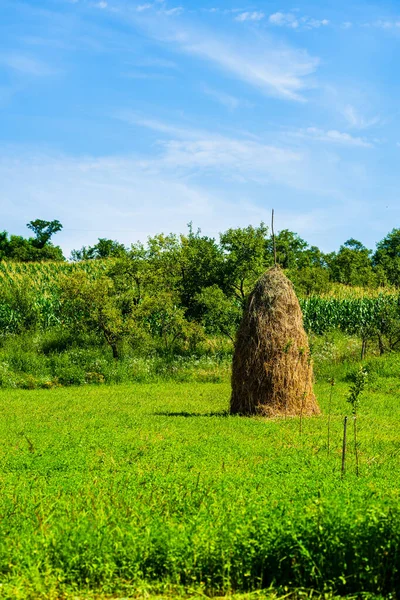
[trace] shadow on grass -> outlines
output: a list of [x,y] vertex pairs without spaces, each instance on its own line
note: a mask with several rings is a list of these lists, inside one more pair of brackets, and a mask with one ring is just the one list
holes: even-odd
[[180,417],[228,417],[230,413],[226,410],[223,411],[203,413],[185,412],[187,411],[175,412],[160,412],[152,413],[157,416]]

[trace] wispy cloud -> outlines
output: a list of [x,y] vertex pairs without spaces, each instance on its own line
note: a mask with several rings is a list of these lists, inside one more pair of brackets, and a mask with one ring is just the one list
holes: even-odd
[[138,12],[142,12],[151,8],[152,8],[152,4],[146,3],[147,4],[138,5],[136,8],[136,9]]
[[370,27],[368,26],[376,27],[376,28],[389,30],[394,29],[399,29],[400,27],[400,20],[380,19],[372,23],[366,23],[365,26]]
[[117,117],[133,125],[148,128],[161,134],[168,139],[159,139],[159,145],[164,151],[157,159],[157,163],[169,168],[182,168],[186,170],[199,169],[224,173],[236,179],[239,175],[242,180],[261,180],[267,178],[280,179],[287,181],[286,176],[282,177],[282,169],[297,166],[302,157],[300,152],[250,139],[245,137],[231,137],[188,126],[179,126],[128,112],[120,112]]
[[265,18],[265,13],[264,13],[260,11],[254,11],[252,12],[243,12],[236,16],[235,20],[240,22],[249,21],[260,21]]
[[184,9],[182,6],[178,6],[170,9],[163,9],[162,12],[164,15],[169,16],[179,15],[183,13]]
[[16,72],[29,76],[40,77],[50,76],[55,74],[58,72],[53,68],[43,62],[30,56],[15,53],[14,53],[0,55],[0,64]]
[[[237,140],[206,144],[199,141],[191,146],[167,147],[165,155],[161,159],[147,162],[131,156],[76,157],[25,152],[23,148],[3,149],[0,155],[0,203],[7,218],[24,222],[38,214],[60,219],[64,226],[57,243],[61,243],[67,255],[74,248],[95,243],[98,237],[116,238],[128,245],[138,239],[145,241],[148,236],[164,231],[185,231],[187,223],[192,220],[207,234],[215,235],[229,227],[256,224],[269,217],[271,204],[265,196],[265,187],[258,197],[245,191],[250,189],[234,183],[228,190],[216,187],[203,176],[198,181],[176,176],[176,170],[215,170],[212,161],[218,160],[225,170],[232,174],[239,168],[237,183],[247,167],[253,169],[253,179],[257,178],[257,169],[264,181],[288,180],[287,186],[301,184],[302,169],[307,168],[305,181],[310,184],[310,173],[303,156],[295,153],[291,167],[287,168],[288,154],[281,155],[282,165],[260,145],[253,146]],[[323,203],[318,193],[318,202],[305,208],[304,203],[281,201],[277,225],[297,231],[304,237],[312,234],[311,242],[319,245],[326,250],[334,248],[337,241],[332,234],[343,222],[341,206],[345,206],[350,223],[369,214],[365,204],[350,201],[346,198],[334,200],[325,195]],[[53,198],[59,199],[56,207]],[[253,167],[253,159],[259,157]]]
[[244,100],[240,99],[225,92],[211,88],[207,86],[203,86],[202,91],[207,95],[216,101],[230,110],[234,110],[240,107],[251,107],[252,104]]
[[370,148],[374,145],[369,141],[363,138],[353,136],[345,132],[341,132],[336,130],[325,130],[313,127],[308,127],[289,134],[299,137],[321,142],[338,144],[348,146]]
[[277,12],[270,15],[268,20],[271,25],[282,27],[286,27],[294,29],[300,28],[313,29],[322,27],[328,25],[329,21],[326,19],[319,19],[311,18],[307,16],[300,17],[293,13],[289,13]]
[[146,30],[149,35],[160,42],[166,43],[183,53],[195,56],[210,63],[230,76],[240,80],[268,95],[296,101],[305,101],[303,91],[314,84],[307,79],[316,71],[320,59],[310,56],[306,51],[294,49],[282,43],[278,45],[272,40],[260,34],[257,38],[253,36],[228,37],[212,30],[193,26],[190,22],[180,23],[174,20],[157,18],[153,16],[141,19],[136,23]]
[[355,107],[351,105],[347,105],[343,110],[343,114],[349,125],[354,128],[359,129],[366,129],[380,123],[382,119],[378,116],[374,116],[370,118],[367,118],[360,113]]

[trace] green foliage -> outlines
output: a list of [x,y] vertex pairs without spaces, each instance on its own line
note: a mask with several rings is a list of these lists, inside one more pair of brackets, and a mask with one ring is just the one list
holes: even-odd
[[352,238],[344,243],[340,248],[338,253],[334,253],[327,255],[326,259],[330,270],[331,279],[336,282],[348,285],[362,286],[371,288],[375,287],[380,283],[373,268],[371,257],[372,251],[368,250],[361,242]]
[[94,260],[92,259],[101,260],[107,258],[120,258],[127,254],[127,250],[124,245],[117,241],[104,238],[99,238],[98,243],[91,247],[84,246],[79,250],[71,250],[71,259],[75,261]]
[[124,303],[124,299],[114,284],[113,280],[105,274],[94,279],[87,273],[81,271],[60,281],[61,295],[61,311],[70,326],[87,331],[97,331],[103,335],[105,340],[111,348],[114,358],[120,358],[120,344],[123,339],[135,331],[135,324],[132,318],[132,312]]
[[9,237],[6,231],[0,232],[0,261],[5,260],[10,260],[20,262],[65,261],[61,248],[57,246],[53,246],[50,242],[52,235],[62,229],[61,223],[56,220],[50,222],[38,219],[27,224],[27,226],[35,233],[35,237],[27,239],[21,236],[13,235]]
[[361,395],[364,390],[368,380],[368,371],[362,366],[361,365],[357,371],[354,374],[352,385],[350,387],[349,394],[347,400],[351,406],[353,415],[356,416],[359,405]]
[[34,232],[35,236],[31,243],[37,248],[42,249],[49,243],[52,236],[56,233],[62,230],[63,226],[58,220],[46,221],[41,219],[37,219],[33,221],[30,221],[27,225],[28,228]]
[[268,255],[266,246],[267,240],[268,229],[262,222],[260,226],[255,228],[251,226],[244,228],[229,229],[224,233],[220,235],[220,244],[224,257],[224,278],[223,289],[228,296],[233,295],[244,305],[248,294],[261,274],[265,271],[267,267],[273,265],[273,259]]
[[203,309],[202,323],[204,324],[206,332],[210,334],[222,334],[227,336],[234,342],[236,332],[239,325],[242,314],[242,307],[237,297],[228,298],[217,285],[205,288],[197,295],[196,300]]
[[[275,239],[277,259],[277,263],[284,269],[292,269],[308,263],[313,263],[312,257],[313,251],[308,250],[308,244],[297,234],[285,229],[275,235]],[[266,247],[272,264],[273,254],[273,245],[272,238],[269,238],[266,243]],[[307,258],[303,257],[304,251],[307,251]]]
[[400,286],[400,229],[393,229],[386,237],[377,244],[377,248],[373,258],[373,264],[378,268],[382,269],[390,283],[398,287]]
[[347,299],[312,297],[305,299],[300,299],[304,317],[304,324],[307,331],[322,334],[327,331],[338,329],[349,334],[358,335],[364,339],[378,338],[379,343],[382,354],[386,349],[395,350],[400,342],[400,298],[396,295],[379,294],[376,298],[370,297]]
[[297,269],[291,269],[286,273],[288,277],[292,282],[295,288],[297,295],[301,297],[313,296],[325,293],[329,291],[331,287],[329,272],[324,268],[320,266],[305,266]]

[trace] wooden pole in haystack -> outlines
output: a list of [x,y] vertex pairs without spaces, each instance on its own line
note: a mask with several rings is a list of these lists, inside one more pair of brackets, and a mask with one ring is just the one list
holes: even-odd
[[232,391],[230,407],[231,414],[276,416],[282,415],[293,416],[318,414],[320,411],[313,392],[313,371],[307,335],[304,329],[301,309],[292,284],[287,278],[279,266],[274,266],[261,276],[250,296],[237,334],[232,369]]
[[274,263],[275,268],[277,265],[277,260],[276,245],[274,229],[274,209],[272,209],[271,228],[273,245]]

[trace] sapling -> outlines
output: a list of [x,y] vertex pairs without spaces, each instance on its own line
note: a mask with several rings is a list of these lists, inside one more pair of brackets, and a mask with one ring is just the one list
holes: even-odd
[[357,440],[357,410],[359,406],[360,397],[366,385],[368,378],[368,373],[364,367],[360,366],[359,370],[355,374],[354,381],[350,388],[348,399],[347,401],[351,404],[353,417],[354,431],[354,448],[356,464],[356,475],[359,476],[359,462]]
[[329,381],[330,386],[331,386],[329,399],[328,412],[328,433],[327,446],[327,450],[328,456],[330,453],[330,433],[331,413],[331,408],[333,392],[333,389],[335,385],[335,379],[332,377]]

